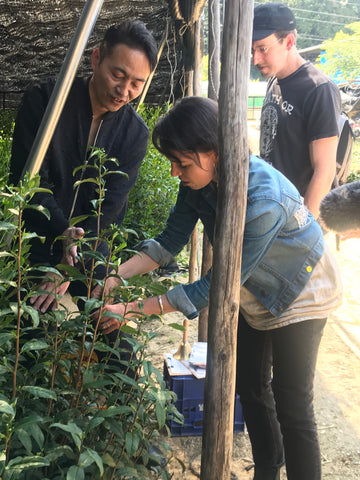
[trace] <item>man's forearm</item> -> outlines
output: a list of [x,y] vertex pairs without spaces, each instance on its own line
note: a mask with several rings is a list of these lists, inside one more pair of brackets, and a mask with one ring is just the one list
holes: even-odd
[[336,154],[338,141],[338,137],[335,136],[316,140],[310,143],[309,150],[311,162],[314,172],[304,197],[304,203],[312,214],[317,219],[319,215],[319,209],[320,203],[323,198],[330,190],[336,174]]
[[319,217],[319,211],[320,203],[326,194],[330,191],[334,177],[330,172],[323,173],[319,172],[319,173],[314,172],[314,173],[306,191],[304,198],[304,204],[316,219]]

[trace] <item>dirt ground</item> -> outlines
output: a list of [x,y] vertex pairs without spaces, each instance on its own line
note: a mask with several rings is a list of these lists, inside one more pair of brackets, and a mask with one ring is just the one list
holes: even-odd
[[[344,286],[344,304],[328,321],[320,349],[315,382],[315,406],[322,454],[323,480],[360,480],[360,300],[359,296],[360,274],[360,240],[349,240],[341,244],[340,251],[335,250],[335,236],[329,233],[326,240],[337,259],[342,274]],[[186,469],[184,473],[175,461],[172,470],[174,480],[192,480],[197,478],[200,471],[201,449],[201,437],[190,436],[188,437],[173,437],[167,441],[173,448],[176,456],[184,462]],[[158,323],[153,325],[160,335],[151,342],[151,360],[158,368],[162,368],[164,354],[175,349],[181,341],[182,334],[166,325],[175,321],[182,323],[182,314],[164,315],[165,325]],[[246,432],[234,434],[232,471],[239,480],[253,479],[252,460],[249,439]],[[197,341],[197,321],[191,321],[189,331],[189,341],[191,345]],[[287,479],[286,474],[283,470],[281,480]]]

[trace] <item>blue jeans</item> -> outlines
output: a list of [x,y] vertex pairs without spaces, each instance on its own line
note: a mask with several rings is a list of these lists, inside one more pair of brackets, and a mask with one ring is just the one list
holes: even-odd
[[318,350],[326,319],[319,319],[301,322],[269,331],[259,331],[251,328],[240,314],[238,328],[237,369],[237,386],[251,443],[255,467],[255,479],[260,480],[270,480],[277,478],[275,474],[285,462],[288,480],[319,480],[321,476],[321,460],[313,404],[313,384]]

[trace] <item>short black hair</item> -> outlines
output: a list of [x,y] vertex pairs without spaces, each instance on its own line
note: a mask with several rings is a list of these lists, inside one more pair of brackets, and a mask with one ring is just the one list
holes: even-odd
[[112,26],[106,31],[103,39],[100,45],[100,62],[107,56],[111,55],[114,47],[119,44],[124,44],[131,48],[142,50],[146,55],[149,61],[151,73],[155,69],[157,61],[157,47],[156,42],[153,36],[142,21],[138,20],[127,20],[119,24]]
[[216,101],[203,97],[189,96],[177,101],[167,114],[159,119],[154,128],[152,138],[154,146],[163,154],[168,158],[172,158],[172,152],[191,153],[195,153],[198,159],[198,153],[205,153],[211,151],[218,153],[218,105]]

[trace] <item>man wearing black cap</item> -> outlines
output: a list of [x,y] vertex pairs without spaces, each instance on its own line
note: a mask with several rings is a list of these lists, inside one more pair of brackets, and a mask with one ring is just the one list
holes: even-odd
[[[318,218],[321,199],[329,192],[336,173],[336,155],[338,140],[338,121],[340,114],[340,94],[335,84],[319,70],[300,56],[296,48],[296,21],[290,9],[281,3],[261,3],[255,7],[254,14],[252,45],[253,62],[264,78],[269,79],[261,117],[260,156],[279,170],[294,183],[304,198],[304,202],[314,217]],[[287,336],[282,349],[286,348],[288,352],[300,352],[299,345],[303,345],[299,358],[300,369],[292,362],[279,362],[279,347],[272,332],[268,332],[267,343],[257,344],[256,351],[258,366],[250,362],[237,385],[251,442],[255,468],[254,480],[280,480],[280,468],[286,462],[287,480],[321,480],[321,459],[313,403],[313,384],[317,353],[327,314],[319,310],[315,314],[314,309],[319,303],[319,297],[311,290],[301,292],[310,304],[309,311],[301,301],[298,308],[293,304],[291,319],[283,331]],[[309,324],[318,327],[316,342],[314,334],[304,335],[305,341],[292,334],[293,325],[301,325],[306,330]],[[269,362],[277,362],[278,370],[273,369],[273,379],[267,374]],[[324,281],[320,272],[319,281]],[[297,222],[303,222],[300,215]]]
[[293,182],[304,198],[304,202],[313,215],[318,218],[320,201],[329,192],[336,173],[336,155],[338,140],[338,122],[341,106],[340,94],[337,87],[327,76],[308,61],[301,57],[296,48],[296,21],[290,9],[281,3],[263,3],[256,6],[254,12],[252,47],[253,62],[264,78],[269,79],[261,116],[260,156],[279,170]]

